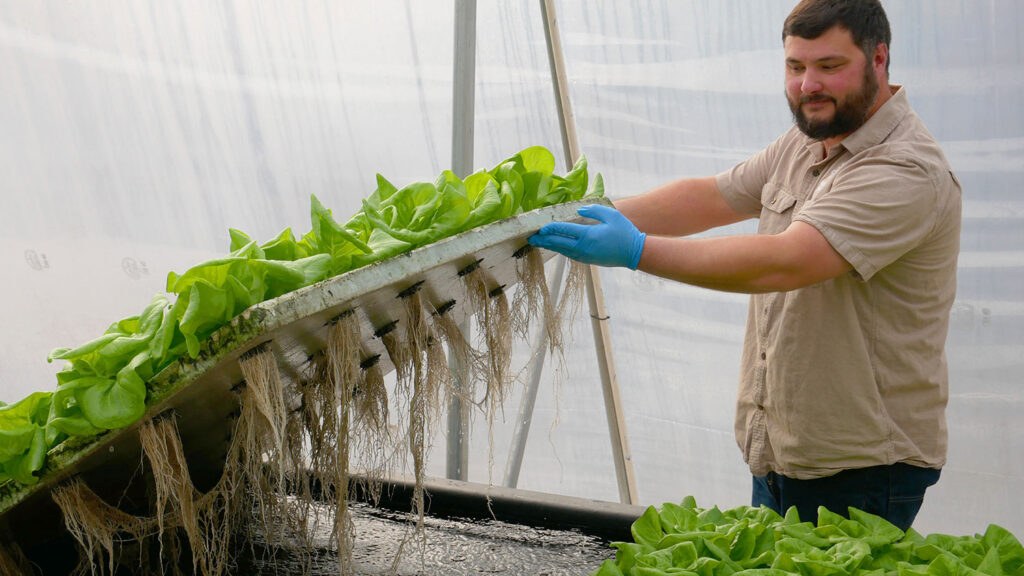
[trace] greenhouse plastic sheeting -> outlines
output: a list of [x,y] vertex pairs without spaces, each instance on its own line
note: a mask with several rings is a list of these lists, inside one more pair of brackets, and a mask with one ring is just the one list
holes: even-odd
[[[0,171],[0,263],[4,326],[0,334],[0,399],[11,403],[35,390],[53,390],[57,367],[44,361],[51,348],[76,345],[100,335],[112,321],[139,313],[154,293],[164,292],[165,275],[227,252],[229,226],[266,241],[286,227],[308,231],[309,194],[314,193],[341,219],[356,211],[380,172],[396,184],[432,179],[451,164],[453,2],[125,2],[97,4],[3,1],[0,5]],[[947,347],[950,367],[949,458],[939,483],[930,490],[916,526],[921,532],[973,533],[993,522],[1024,534],[1024,421],[1019,417],[1024,397],[1024,107],[1024,6],[1016,0],[888,0],[893,31],[891,80],[906,87],[912,104],[942,145],[964,188],[964,215],[959,283]],[[634,194],[676,177],[713,174],[728,168],[770,142],[791,123],[782,93],[781,23],[795,1],[655,0],[651,2],[556,2],[581,147],[613,198]],[[751,481],[733,440],[732,415],[747,298],[697,289],[620,269],[602,273],[611,321],[613,343],[641,503],[676,501],[692,493],[703,506],[747,504]],[[478,3],[475,166],[490,166],[528,145],[543,144],[562,156],[539,3],[505,0]],[[617,491],[589,323],[581,312],[562,369],[547,368],[519,484],[524,488],[616,501]],[[514,396],[491,433],[482,416],[474,422],[469,480],[501,482],[518,398]],[[429,466],[431,474],[444,475],[444,438],[439,432]],[[754,231],[750,222],[714,233]]]

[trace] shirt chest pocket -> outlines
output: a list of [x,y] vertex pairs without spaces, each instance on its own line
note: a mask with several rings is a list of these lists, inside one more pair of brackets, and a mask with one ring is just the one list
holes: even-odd
[[761,200],[762,206],[758,233],[773,234],[784,231],[791,223],[797,201],[785,186],[774,182],[767,182],[762,189]]

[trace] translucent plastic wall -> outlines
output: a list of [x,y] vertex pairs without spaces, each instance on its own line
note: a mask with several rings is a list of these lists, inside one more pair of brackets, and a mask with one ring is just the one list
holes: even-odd
[[[375,172],[398,184],[431,179],[451,164],[453,2],[127,2],[96,4],[2,1],[0,5],[0,292],[4,321],[0,336],[0,399],[9,402],[56,385],[46,352],[97,337],[112,321],[138,313],[164,285],[166,274],[227,252],[229,226],[265,241],[290,225],[297,235],[307,231],[310,193],[345,219],[375,187]],[[893,26],[891,81],[906,85],[911,103],[940,141],[964,187],[964,220],[959,286],[948,345],[951,374],[949,462],[938,485],[931,489],[917,526],[921,531],[975,532],[992,521],[1024,534],[1024,426],[1019,416],[1024,400],[1024,204],[1024,10],[1016,0],[889,0],[887,7]],[[676,177],[720,172],[763,147],[791,124],[782,94],[781,23],[794,1],[654,0],[557,2],[575,114],[583,150],[613,196],[631,195]],[[732,414],[747,298],[686,287],[618,269],[602,273],[612,324],[614,349],[641,502],[658,503],[694,494],[702,505],[732,506],[749,502],[750,479],[732,436]],[[487,168],[527,145],[543,144],[563,158],[538,3],[503,0],[478,3],[475,165]],[[589,322],[582,311],[556,392],[547,369],[518,486],[612,501],[618,498]],[[502,482],[519,397],[515,392],[492,431],[483,416],[475,417],[469,480]],[[439,429],[429,471],[443,476],[445,439]],[[749,222],[726,232],[752,232]]]

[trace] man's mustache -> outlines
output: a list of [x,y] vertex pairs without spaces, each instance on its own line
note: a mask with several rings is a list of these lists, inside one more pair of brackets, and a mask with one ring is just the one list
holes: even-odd
[[836,100],[833,98],[825,95],[819,94],[813,94],[801,96],[799,102],[801,105],[809,103],[817,103],[830,102],[836,105]]

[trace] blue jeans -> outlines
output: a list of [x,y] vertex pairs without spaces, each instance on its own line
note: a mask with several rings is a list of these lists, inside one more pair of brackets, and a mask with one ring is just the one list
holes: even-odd
[[753,478],[752,506],[764,505],[783,515],[790,507],[795,506],[802,521],[817,522],[817,508],[822,505],[830,511],[848,516],[847,507],[852,507],[884,518],[904,531],[910,527],[922,504],[926,488],[938,482],[940,470],[917,467],[901,463],[891,465],[845,470],[831,476],[810,480],[799,480],[769,472],[767,476]]

